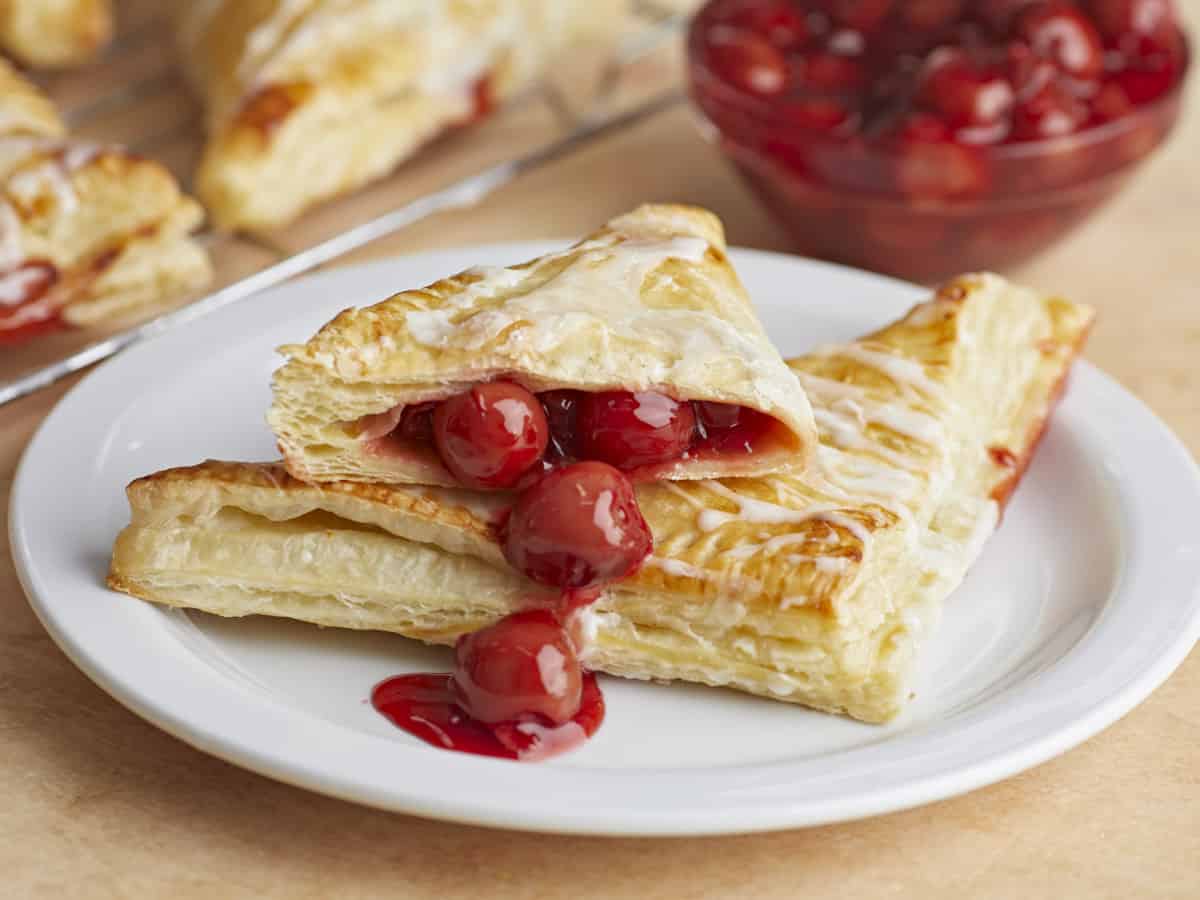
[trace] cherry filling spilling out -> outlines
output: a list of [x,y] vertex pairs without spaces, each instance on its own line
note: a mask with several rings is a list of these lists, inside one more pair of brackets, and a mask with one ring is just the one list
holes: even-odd
[[497,528],[505,560],[534,582],[558,590],[558,602],[537,604],[457,640],[453,673],[402,675],[379,684],[371,696],[376,709],[401,728],[427,742],[443,748],[522,760],[539,760],[573,748],[593,734],[603,720],[604,704],[596,678],[583,669],[576,640],[578,611],[596,599],[605,585],[633,574],[653,550],[653,539],[626,471],[670,462],[698,452],[750,453],[779,427],[771,417],[733,404],[680,402],[658,393],[552,391],[536,395],[510,382],[488,382],[439,402],[412,404],[361,421],[359,432],[367,438],[431,445],[447,469],[465,486],[490,489],[516,488],[515,498]]
[[551,390],[537,394],[509,381],[485,382],[444,400],[412,404],[362,419],[358,424],[358,435],[380,454],[433,454],[461,485],[476,489],[520,489],[552,469],[577,461],[602,461],[637,478],[650,477],[675,462],[700,457],[744,455],[770,449],[783,439],[784,427],[767,414],[734,404],[679,401],[657,392]]

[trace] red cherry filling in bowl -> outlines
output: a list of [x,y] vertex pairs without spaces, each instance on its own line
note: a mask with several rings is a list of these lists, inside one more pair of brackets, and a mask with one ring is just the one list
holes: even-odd
[[[1163,141],[1176,120],[1190,53],[1170,0],[712,0],[695,16],[688,39],[692,96],[711,126],[707,129],[792,235],[799,251],[931,281],[958,271],[1004,266],[1040,251],[1114,194],[1138,163]],[[783,80],[748,75],[766,59]]]
[[[658,392],[552,390],[535,394],[512,382],[497,381],[479,384],[469,390],[437,402],[419,402],[361,418],[355,433],[377,453],[434,456],[462,486],[478,489],[513,489],[529,484],[546,471],[571,462],[593,460],[609,463],[639,480],[655,478],[681,460],[741,455],[774,449],[785,439],[786,427],[770,416],[747,407],[703,401],[679,401]],[[708,410],[708,423],[701,423],[700,409]]]

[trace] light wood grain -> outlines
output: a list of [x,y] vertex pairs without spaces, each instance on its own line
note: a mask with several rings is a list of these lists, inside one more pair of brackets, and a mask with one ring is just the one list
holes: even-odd
[[[0,556],[0,895],[18,897],[252,897],[574,898],[809,897],[933,898],[1200,897],[1200,661],[1195,653],[1153,697],[1107,731],[1067,755],[997,786],[925,808],[843,826],[737,838],[654,841],[565,838],[514,834],[436,823],[371,811],[275,783],[207,757],[144,723],[90,684],[50,642],[23,598],[6,551]],[[1087,356],[1149,403],[1196,452],[1200,443],[1200,94],[1193,90],[1188,115],[1172,143],[1113,205],[1070,240],[1010,276],[1095,304],[1102,314]],[[510,186],[475,209],[438,217],[358,258],[472,242],[573,235],[642,200],[686,200],[719,210],[735,243],[782,250],[780,234],[679,110]],[[36,426],[63,392],[61,388],[0,411],[0,507],[4,507],[19,454]],[[1193,22],[1200,20],[1200,2],[1185,3]]]

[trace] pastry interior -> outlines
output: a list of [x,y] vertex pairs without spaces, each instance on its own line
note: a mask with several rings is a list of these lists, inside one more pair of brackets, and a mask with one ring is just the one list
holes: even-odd
[[51,102],[8,64],[0,61],[0,338],[12,338],[61,318],[71,325],[89,325],[202,286],[211,277],[207,254],[189,235],[204,219],[200,205],[183,194],[165,167],[115,147],[71,138]]
[[0,43],[5,53],[26,65],[36,68],[58,68],[81,64],[93,58],[110,40],[113,32],[113,12],[111,0],[5,0],[0,6]]
[[402,3],[385,0],[252,0],[213,0],[178,5],[174,14],[182,64],[206,108],[208,141],[197,177],[198,192],[218,225],[233,228],[268,228],[286,224],[314,203],[352,190],[387,173],[416,150],[451,127],[470,123],[533,81],[559,51],[575,43],[615,30],[627,0],[420,0]]
[[[850,344],[820,349],[788,364],[811,398],[821,440],[817,459],[807,471],[746,478],[642,484],[637,501],[654,534],[654,555],[633,575],[606,588],[596,601],[573,615],[582,659],[588,668],[627,677],[700,682],[882,723],[895,716],[910,698],[919,650],[934,628],[941,606],[983,548],[1036,446],[1092,320],[1091,309],[1010,285],[995,275],[969,275],[948,284],[896,323]],[[498,538],[508,495],[434,487],[297,481],[280,464],[209,463],[140,478],[128,487],[133,520],[115,542],[110,586],[148,601],[229,616],[272,614],[333,627],[382,630],[443,644],[553,597],[505,565]]]
[[[614,220],[573,247],[509,268],[471,269],[418,290],[405,291],[370,307],[345,310],[305,344],[281,348],[288,361],[273,376],[274,398],[268,417],[290,472],[302,480],[461,485],[426,434],[409,428],[408,412],[431,414],[434,405],[491,382],[513,382],[541,398],[552,421],[552,437],[568,458],[599,458],[622,469],[635,480],[689,479],[802,470],[816,446],[816,431],[804,392],[770,341],[726,256],[722,225],[711,213],[687,206],[644,206]],[[674,438],[646,453],[600,447],[597,435],[609,426],[608,413],[596,408],[614,396],[629,403],[624,425],[645,432],[687,416]],[[557,426],[548,401],[565,393],[579,404],[577,417]],[[552,445],[541,462],[554,464]]]

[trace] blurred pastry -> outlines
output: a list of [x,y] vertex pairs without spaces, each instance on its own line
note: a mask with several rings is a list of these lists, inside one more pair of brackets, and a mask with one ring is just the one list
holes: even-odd
[[0,340],[12,340],[61,322],[71,325],[92,325],[203,285],[211,275],[207,255],[189,236],[204,218],[199,204],[182,194],[173,176],[163,166],[120,149],[70,138],[52,103],[7,64],[0,61]]
[[111,0],[0,0],[0,45],[6,53],[26,65],[36,68],[56,68],[77,65],[94,57],[111,39],[113,28],[113,13]]
[[198,192],[219,227],[266,228],[286,224],[316,202],[351,191],[384,174],[444,130],[476,120],[533,80],[561,48],[613,28],[627,0],[422,0],[400,3],[383,0],[213,0],[178,5],[175,17],[183,66],[206,107],[208,142],[197,178]]

